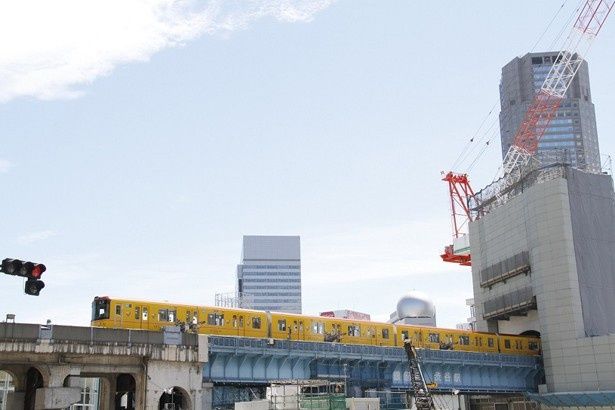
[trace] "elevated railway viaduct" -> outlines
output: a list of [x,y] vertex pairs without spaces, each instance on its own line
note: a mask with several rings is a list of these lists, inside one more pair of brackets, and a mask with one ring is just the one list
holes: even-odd
[[[361,396],[370,391],[405,391],[410,383],[405,353],[400,348],[199,335],[175,331],[157,332],[68,326],[0,323],[0,370],[8,372],[13,379],[14,389],[8,396],[8,409],[44,409],[65,408],[80,400],[79,378],[95,377],[100,379],[100,409],[117,409],[121,404],[134,409],[157,409],[166,399],[181,403],[181,409],[205,409],[228,406],[236,401],[254,398],[254,391],[261,391],[272,382],[313,379],[344,381],[349,395]],[[426,378],[440,392],[448,394],[453,391],[469,394],[489,394],[535,392],[542,377],[542,368],[539,357],[447,351],[423,350],[420,354]]]

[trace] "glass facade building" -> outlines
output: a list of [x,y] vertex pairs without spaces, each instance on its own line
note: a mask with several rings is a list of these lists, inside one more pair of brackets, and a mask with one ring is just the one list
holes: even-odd
[[[595,173],[601,172],[601,167],[594,106],[591,99],[588,64],[584,61],[576,75],[555,117],[539,142],[537,157],[544,165],[557,162],[567,163],[576,168]],[[518,128],[534,96],[540,89],[558,53],[554,52],[543,52],[539,53],[530,53],[514,59],[503,67],[500,85],[500,126],[502,153],[503,159],[511,145]]]
[[301,285],[300,236],[243,236],[242,259],[237,268],[237,278],[236,287],[239,299],[243,300],[242,307],[255,309],[293,313],[302,313]]

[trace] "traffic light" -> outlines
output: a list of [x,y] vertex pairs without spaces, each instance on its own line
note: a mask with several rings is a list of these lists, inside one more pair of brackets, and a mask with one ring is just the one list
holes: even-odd
[[2,261],[0,268],[0,272],[11,275],[24,277],[27,278],[24,291],[29,295],[38,296],[41,289],[43,289],[45,285],[40,279],[42,275],[46,270],[45,265],[16,259],[7,258]]
[[26,282],[24,292],[29,295],[38,296],[40,292],[45,286],[44,282],[40,280],[32,279],[28,278]]

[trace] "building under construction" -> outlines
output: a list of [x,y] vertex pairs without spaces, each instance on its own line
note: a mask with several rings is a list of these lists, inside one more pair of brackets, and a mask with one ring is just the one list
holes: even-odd
[[514,334],[541,334],[546,381],[533,399],[544,405],[557,407],[599,405],[615,405],[615,296],[615,198],[611,175],[589,173],[558,164],[527,170],[519,180],[504,191],[491,192],[489,186],[476,195],[477,213],[482,216],[469,224],[469,236],[472,253],[472,273],[478,330]]

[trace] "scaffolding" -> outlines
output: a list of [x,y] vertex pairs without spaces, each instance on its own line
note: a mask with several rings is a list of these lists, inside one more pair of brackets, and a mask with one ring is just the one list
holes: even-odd
[[273,383],[267,389],[267,398],[270,402],[270,409],[275,410],[346,410],[345,382],[334,382],[326,380],[296,380],[298,381]]

